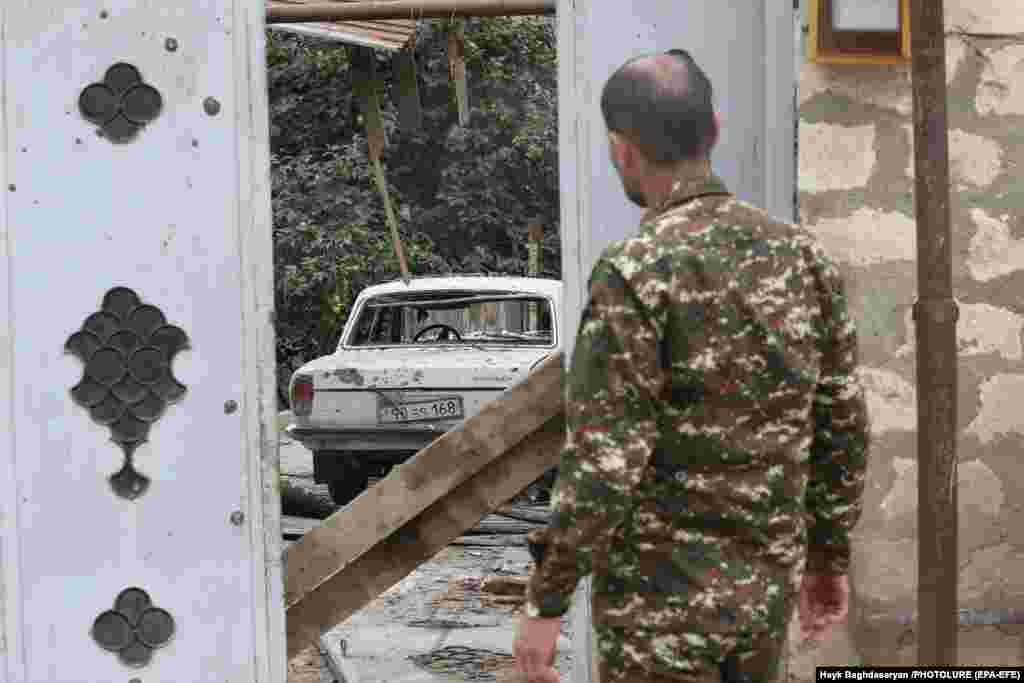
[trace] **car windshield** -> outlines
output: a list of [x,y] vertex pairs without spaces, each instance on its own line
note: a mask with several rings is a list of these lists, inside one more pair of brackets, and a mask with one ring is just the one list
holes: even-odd
[[347,346],[439,345],[448,344],[497,345],[551,345],[553,341],[552,313],[548,298],[535,294],[458,291],[376,296],[367,300],[360,309],[358,318],[347,340]]

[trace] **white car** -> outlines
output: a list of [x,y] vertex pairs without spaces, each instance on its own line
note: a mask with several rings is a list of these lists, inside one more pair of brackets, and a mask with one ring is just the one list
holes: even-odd
[[293,418],[286,431],[313,452],[315,482],[328,484],[334,502],[345,505],[367,488],[370,476],[383,476],[391,466],[403,462],[445,432],[450,430],[521,380],[561,346],[558,336],[563,293],[562,282],[548,279],[495,276],[416,277],[408,284],[398,281],[372,286],[359,293],[334,354],[309,362],[294,373],[289,387]]

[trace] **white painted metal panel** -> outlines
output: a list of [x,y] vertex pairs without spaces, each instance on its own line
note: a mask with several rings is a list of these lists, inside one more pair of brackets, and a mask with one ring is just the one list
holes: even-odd
[[[620,65],[633,56],[676,48],[688,49],[711,78],[722,126],[721,135],[712,160],[714,168],[737,196],[761,206],[780,219],[795,219],[795,98],[796,78],[792,3],[778,0],[706,0],[702,3],[665,0],[620,3],[559,1],[559,128],[561,203],[562,273],[566,284],[562,328],[567,361],[571,357],[590,270],[607,243],[635,234],[641,211],[627,201],[609,157],[605,127],[599,105],[603,85]],[[574,683],[596,683],[589,605],[591,582],[584,580],[575,595]]]
[[634,233],[641,211],[627,201],[609,157],[605,128],[599,105],[601,91],[608,78],[626,59],[646,53],[681,47],[690,51],[712,80],[723,130],[712,160],[715,169],[739,197],[765,207],[773,216],[793,220],[795,71],[792,33],[793,9],[788,3],[771,0],[723,0],[679,3],[672,0],[653,0],[641,3],[587,3],[564,0],[559,5],[559,91],[561,214],[564,280],[567,284],[564,324],[567,351],[571,354],[586,281],[595,259],[609,242]]
[[[256,0],[183,0],[173,3],[85,0],[50,2],[7,0],[0,7],[0,71],[3,81],[0,134],[0,371],[5,437],[0,446],[0,495],[3,501],[4,634],[3,681],[18,682],[145,681],[284,682],[285,672],[274,409],[272,287],[262,1]],[[136,468],[151,479],[150,489],[135,501],[116,496],[107,480],[125,459],[107,427],[98,425],[68,392],[83,376],[83,362],[64,351],[64,344],[114,287],[129,287],[188,335],[190,346],[173,361],[174,376],[187,387],[183,400],[168,407],[136,452]],[[128,62],[162,95],[162,112],[129,143],[115,144],[100,136],[78,109],[79,94],[117,62]],[[175,620],[175,636],[141,669],[128,668],[89,635],[94,621],[128,587],[140,587]]]

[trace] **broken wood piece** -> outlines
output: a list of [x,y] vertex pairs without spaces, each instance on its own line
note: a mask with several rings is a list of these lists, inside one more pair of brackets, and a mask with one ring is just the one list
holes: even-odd
[[409,131],[416,131],[422,129],[422,109],[418,83],[417,67],[413,50],[406,48],[396,53],[394,59],[395,71],[398,75],[398,84],[396,101],[399,121],[402,128]]
[[499,576],[494,575],[484,578],[481,587],[481,591],[497,595],[524,595],[528,581],[528,577],[504,576]]
[[455,19],[448,33],[448,54],[450,77],[455,89],[456,102],[458,110],[459,124],[465,126],[469,124],[470,110],[468,95],[467,73],[465,59],[465,36],[464,19]]

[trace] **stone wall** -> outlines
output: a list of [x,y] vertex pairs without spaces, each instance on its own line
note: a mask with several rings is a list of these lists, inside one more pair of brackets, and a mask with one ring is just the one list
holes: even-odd
[[[868,391],[874,438],[863,519],[858,528],[851,579],[856,594],[848,631],[841,630],[819,648],[795,644],[790,676],[801,679],[812,677],[814,664],[914,664],[917,655],[916,629],[894,621],[893,610],[914,608],[917,588],[917,475],[915,349],[911,309],[916,297],[915,228],[913,197],[912,104],[909,65],[892,66],[800,64],[799,191],[801,218],[843,267],[860,331],[863,379]],[[1024,174],[1024,13],[1016,0],[946,0],[955,293],[962,311],[958,329],[960,355],[959,406],[960,606],[984,608],[1024,605],[1024,348]],[[960,664],[1024,665],[1024,626],[962,627],[960,635]]]

